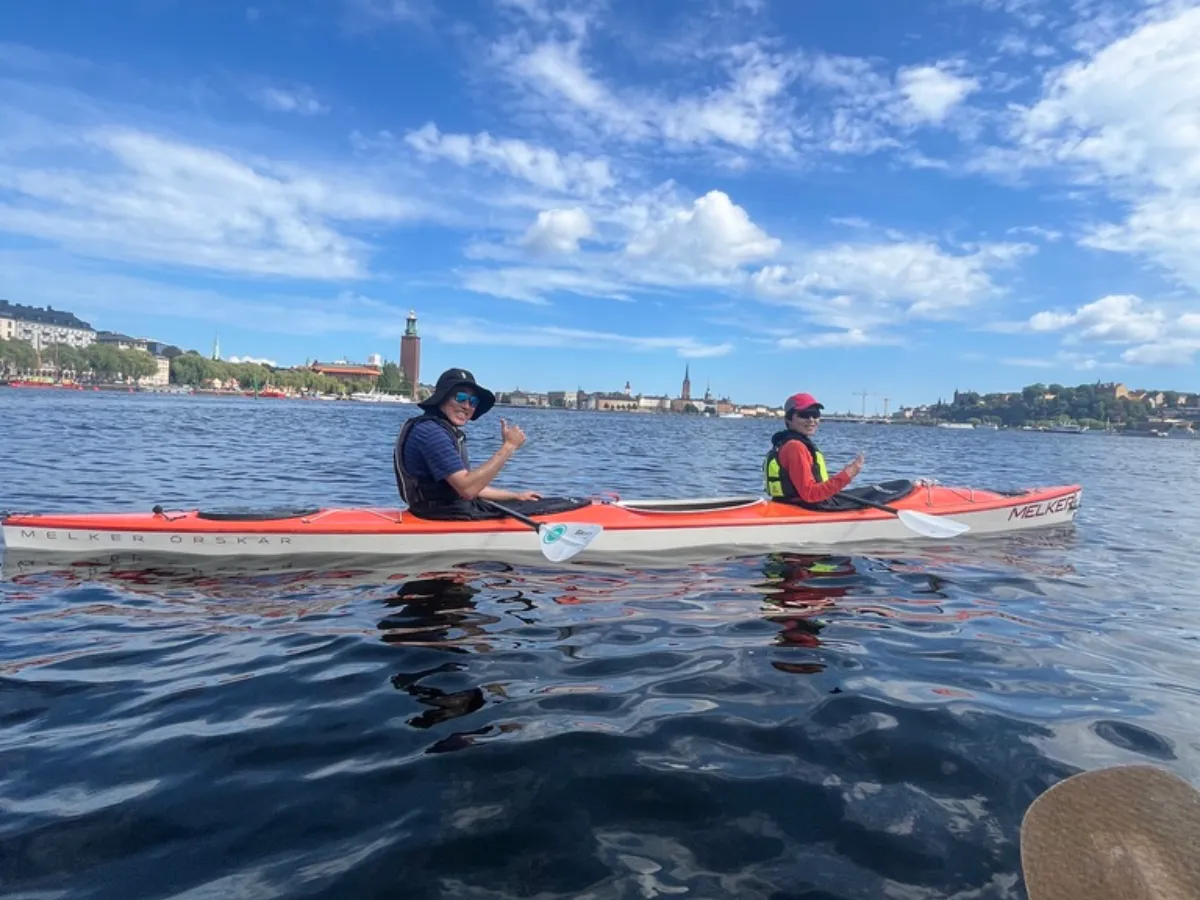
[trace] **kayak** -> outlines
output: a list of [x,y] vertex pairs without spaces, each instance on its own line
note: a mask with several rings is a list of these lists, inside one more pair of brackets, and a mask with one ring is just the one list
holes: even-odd
[[477,521],[440,521],[417,518],[402,508],[323,508],[239,513],[190,510],[87,514],[10,514],[3,522],[6,549],[83,555],[119,551],[195,556],[268,556],[333,554],[399,557],[450,554],[493,557],[521,554],[533,547],[531,525],[540,532],[544,545],[561,537],[569,543],[571,529],[590,530],[585,553],[589,558],[715,548],[778,550],[921,538],[910,522],[948,523],[977,534],[998,534],[1065,524],[1073,521],[1083,493],[1079,484],[1004,492],[917,482],[906,493],[883,508],[857,508],[834,512],[809,510],[755,495],[675,500],[598,500],[569,512],[538,516],[536,522],[506,518]]

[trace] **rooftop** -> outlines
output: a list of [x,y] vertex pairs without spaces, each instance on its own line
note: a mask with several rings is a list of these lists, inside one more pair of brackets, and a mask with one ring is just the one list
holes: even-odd
[[72,328],[89,331],[93,330],[91,325],[81,320],[72,313],[54,310],[48,306],[44,309],[27,305],[10,303],[9,301],[0,299],[0,317],[60,327]]

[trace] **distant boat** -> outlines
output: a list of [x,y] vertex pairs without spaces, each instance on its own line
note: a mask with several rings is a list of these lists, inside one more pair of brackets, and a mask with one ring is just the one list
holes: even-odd
[[740,419],[744,418],[744,415],[740,413],[727,413],[723,414],[719,414],[719,418],[726,419]]
[[1049,427],[1047,431],[1058,433],[1082,433],[1088,431],[1088,426],[1082,426],[1076,423],[1060,422]]
[[990,423],[985,423],[975,426],[977,430],[999,431],[999,426],[996,424]]
[[356,393],[351,395],[351,399],[358,402],[379,403],[395,403],[408,404],[413,402],[410,398],[399,395],[380,392],[373,390],[366,393]]
[[941,428],[963,430],[973,429],[977,427],[970,423],[940,422],[937,427]]

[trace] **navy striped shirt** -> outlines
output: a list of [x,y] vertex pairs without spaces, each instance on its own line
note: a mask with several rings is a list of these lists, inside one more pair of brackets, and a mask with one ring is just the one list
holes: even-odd
[[423,421],[414,425],[405,440],[403,454],[404,466],[412,476],[421,481],[440,481],[457,472],[468,468],[459,454],[454,440],[444,427],[433,421]]

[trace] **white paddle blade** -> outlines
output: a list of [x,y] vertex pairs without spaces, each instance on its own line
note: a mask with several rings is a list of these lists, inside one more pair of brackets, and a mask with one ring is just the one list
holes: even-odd
[[552,525],[544,525],[539,530],[539,537],[542,554],[549,560],[559,562],[569,559],[587,547],[603,530],[602,526],[591,524],[569,523],[557,523]]
[[899,519],[908,527],[914,531],[928,537],[939,539],[946,539],[956,537],[970,530],[970,526],[960,521],[944,517],[938,517],[909,510],[899,510]]

